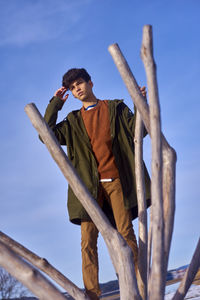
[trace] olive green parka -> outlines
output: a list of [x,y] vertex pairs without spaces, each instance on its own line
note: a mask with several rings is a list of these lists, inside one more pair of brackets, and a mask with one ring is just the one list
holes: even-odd
[[[45,120],[53,131],[60,144],[67,146],[68,157],[77,171],[79,175],[87,187],[94,199],[97,199],[99,183],[99,177],[97,169],[97,165],[85,127],[82,118],[80,109],[73,111],[61,122],[56,124],[58,113],[58,111],[62,109],[64,102],[57,97],[53,97],[48,105],[44,116]],[[110,127],[112,143],[112,149],[119,172],[123,191],[125,209],[132,209],[133,219],[137,217],[137,199],[136,192],[135,169],[134,144],[133,138],[134,136],[135,116],[128,107],[124,104],[123,100],[109,100],[108,103],[110,118]],[[74,194],[70,186],[68,188],[68,210],[70,221],[76,224],[80,224],[82,220],[90,220],[90,218],[80,202]],[[150,179],[146,168],[144,164],[145,179],[147,206],[149,206],[150,192]],[[103,209],[114,226],[113,216],[111,210],[107,205],[105,200],[105,206]]]

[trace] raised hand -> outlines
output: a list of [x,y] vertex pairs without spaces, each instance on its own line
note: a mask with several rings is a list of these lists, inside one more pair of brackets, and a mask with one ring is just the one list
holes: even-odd
[[143,96],[146,98],[147,94],[146,87],[144,86],[139,88],[141,89],[140,90]]
[[66,101],[69,95],[70,94],[66,94],[65,96],[65,94],[67,90],[65,87],[62,87],[57,90],[56,91],[54,94],[54,96],[55,96],[59,98],[63,101]]

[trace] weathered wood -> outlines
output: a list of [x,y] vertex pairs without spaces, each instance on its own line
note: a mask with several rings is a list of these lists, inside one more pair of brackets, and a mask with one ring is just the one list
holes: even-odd
[[146,103],[145,99],[142,94],[141,95],[140,89],[134,76],[128,64],[119,47],[118,44],[113,44],[108,47],[108,49],[120,74],[122,78],[135,105],[140,114],[144,124],[149,134],[151,135],[150,130],[150,129],[149,108],[147,103]]
[[194,253],[190,264],[184,276],[182,281],[181,281],[180,285],[177,290],[173,298],[173,300],[180,300],[184,299],[184,298],[196,275],[200,266],[200,238],[199,240]]
[[167,269],[169,256],[170,248],[172,237],[174,224],[175,208],[175,197],[176,175],[176,154],[173,148],[165,148],[163,146],[163,193],[164,225],[164,258],[165,268],[164,266],[165,273],[167,273]]
[[164,290],[165,278],[163,256],[164,258],[164,232],[163,215],[162,170],[162,152],[161,129],[160,111],[156,72],[156,66],[153,57],[153,46],[151,26],[144,26],[143,33],[143,37],[141,55],[145,68],[147,79],[147,83],[149,95],[150,119],[150,125],[152,148],[152,171],[151,190],[152,212],[153,217],[152,232],[153,251],[152,254],[152,264],[150,281],[150,289],[149,300],[164,299]]
[[[168,143],[163,134],[162,135],[162,151],[163,159],[162,157],[163,165],[163,177],[165,181],[163,184],[163,191],[164,213],[165,226],[164,233],[165,234],[164,241],[164,254],[165,252],[164,261],[164,270],[166,274],[169,252],[171,241],[172,234],[174,221],[175,201],[175,172],[176,154],[174,150]],[[124,82],[135,105],[141,116],[147,130],[151,137],[150,125],[149,110],[149,106],[145,102],[140,92],[136,81],[122,53],[117,44],[112,44],[114,45],[109,46],[109,51]]]
[[33,103],[26,105],[25,110],[35,128],[45,144],[70,185],[74,193],[80,201],[88,213],[102,235],[108,248],[108,249],[112,262],[119,277],[120,292],[122,300],[140,299],[136,279],[133,261],[133,256],[132,252],[119,233],[113,228],[103,212],[88,191],[61,147],[56,139],[54,134],[46,123],[34,104]]
[[80,289],[73,283],[61,273],[56,269],[44,258],[39,257],[28,249],[23,246],[19,243],[12,239],[8,236],[2,232],[0,232],[0,242],[4,243],[7,246],[13,251],[21,257],[22,257],[33,265],[39,269],[44,272],[51,278],[66,290],[70,295],[78,300],[89,300],[88,296],[84,294],[84,292]]
[[149,215],[149,219],[150,219],[148,231],[148,241],[147,258],[147,278],[151,277],[150,276],[151,268],[151,262],[152,246],[152,222],[153,224],[152,219],[152,210],[150,206]]
[[147,222],[147,211],[146,207],[145,186],[144,174],[143,155],[143,136],[144,128],[142,120],[139,112],[136,113],[135,132],[134,136],[135,152],[135,166],[136,186],[137,190],[138,208],[139,235],[139,242],[138,265],[138,276],[137,276],[139,292],[143,300],[147,299],[147,247],[148,243]]
[[[163,174],[159,177],[162,178],[162,184],[159,186],[162,186],[163,200],[163,205],[162,212],[163,210],[164,232],[164,250],[163,275],[163,280],[165,280],[165,276],[167,272],[168,259],[173,229],[174,222],[175,204],[175,170],[176,156],[175,152],[169,145],[163,135],[162,138],[162,145],[163,143],[162,152]],[[147,77],[147,81],[149,89],[149,98],[158,98],[157,102],[159,103],[158,91],[156,73],[156,67],[153,56],[153,45],[152,28],[149,24],[143,27],[143,40],[141,50],[141,56],[144,64]],[[163,281],[163,286],[164,284],[165,281]],[[151,105],[150,108],[151,111]]]
[[147,283],[148,281],[147,288],[147,293],[149,296],[150,292],[150,281],[151,273],[152,257],[152,226],[153,222],[152,217],[152,209],[150,206],[149,219],[150,219],[148,231],[148,241],[147,258]]
[[33,293],[41,300],[66,300],[65,296],[50,282],[38,271],[23,260],[4,244],[0,241],[0,265],[6,270],[13,276],[22,283]]

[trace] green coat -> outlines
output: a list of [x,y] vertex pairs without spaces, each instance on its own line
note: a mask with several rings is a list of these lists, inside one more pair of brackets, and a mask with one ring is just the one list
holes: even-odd
[[[61,145],[67,145],[68,157],[92,195],[96,200],[98,194],[99,178],[96,161],[91,146],[90,141],[83,122],[80,109],[73,111],[61,122],[56,124],[58,112],[62,107],[64,103],[62,100],[57,97],[53,97],[48,106],[44,118],[54,133]],[[108,104],[110,116],[110,124],[112,144],[112,149],[119,172],[124,196],[124,204],[126,209],[132,209],[133,215],[133,220],[137,215],[137,199],[136,192],[135,169],[134,143],[133,138],[135,123],[135,116],[123,102],[123,100],[109,100]],[[89,216],[79,201],[74,194],[70,186],[68,187],[68,209],[70,221],[76,224],[80,224],[82,220],[90,220]],[[150,192],[150,179],[146,168],[144,165],[146,192],[147,206],[149,206]],[[114,225],[112,212],[104,200],[105,206],[103,209],[113,224]]]

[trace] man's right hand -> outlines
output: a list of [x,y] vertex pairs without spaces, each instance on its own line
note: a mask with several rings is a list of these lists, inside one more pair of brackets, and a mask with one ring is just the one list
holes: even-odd
[[70,94],[67,94],[64,96],[65,92],[66,93],[67,89],[64,87],[62,87],[58,89],[54,94],[54,96],[58,97],[59,98],[63,101],[66,101],[69,95]]

